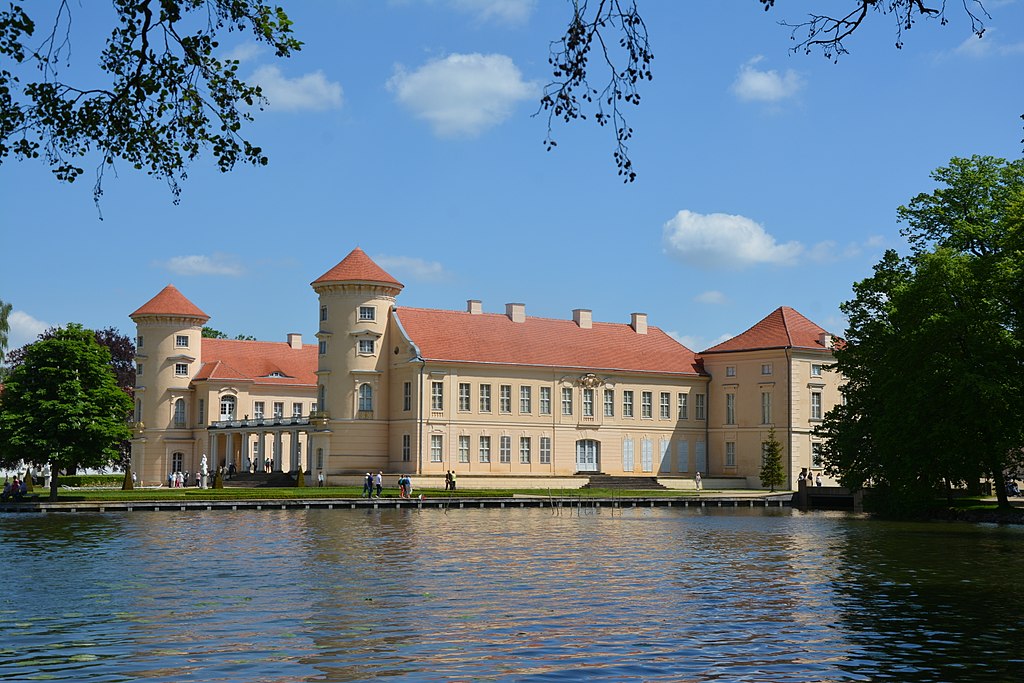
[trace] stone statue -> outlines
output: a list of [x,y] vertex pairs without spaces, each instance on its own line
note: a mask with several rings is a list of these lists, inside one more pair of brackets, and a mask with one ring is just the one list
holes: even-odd
[[208,476],[208,465],[207,456],[204,452],[201,459],[201,472],[203,476]]

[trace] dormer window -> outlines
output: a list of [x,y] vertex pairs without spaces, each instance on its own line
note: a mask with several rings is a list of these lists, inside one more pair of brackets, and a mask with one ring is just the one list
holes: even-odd
[[372,306],[360,306],[358,312],[358,321],[371,322],[376,320],[376,307]]
[[289,377],[282,372],[278,371],[274,371],[264,377],[271,378],[286,378]]

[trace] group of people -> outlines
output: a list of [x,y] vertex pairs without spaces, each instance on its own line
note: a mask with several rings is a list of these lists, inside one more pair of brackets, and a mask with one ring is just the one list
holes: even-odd
[[802,483],[805,482],[808,486],[815,485],[819,487],[823,486],[822,479],[820,472],[817,475],[803,467],[798,477],[798,482]]
[[[381,470],[375,475],[369,472],[365,475],[362,495],[368,498],[380,498],[383,490],[383,474]],[[409,475],[403,474],[398,478],[399,493],[399,497],[407,499],[412,497],[412,483]],[[318,475],[318,486],[323,486],[323,474]]]
[[5,480],[2,493],[0,496],[0,500],[5,502],[12,497],[15,500],[22,500],[28,493],[28,485],[26,480],[15,476],[12,481]]
[[445,475],[445,490],[454,492],[456,489],[456,475],[454,471],[448,471]]
[[[188,471],[183,472],[179,471],[173,471],[168,474],[168,488],[180,488],[190,486],[189,482],[192,480]],[[201,474],[197,471],[194,476],[194,486],[198,487],[201,486]]]

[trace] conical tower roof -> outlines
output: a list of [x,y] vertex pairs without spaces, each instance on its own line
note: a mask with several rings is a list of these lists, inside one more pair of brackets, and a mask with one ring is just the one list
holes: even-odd
[[168,316],[187,317],[199,319],[203,322],[209,321],[209,316],[189,300],[175,287],[169,284],[154,297],[130,315],[133,320],[138,317],[149,316]]
[[361,249],[357,247],[351,252],[339,263],[310,284],[315,288],[319,285],[331,283],[368,283],[379,284],[402,289],[403,285],[378,265]]

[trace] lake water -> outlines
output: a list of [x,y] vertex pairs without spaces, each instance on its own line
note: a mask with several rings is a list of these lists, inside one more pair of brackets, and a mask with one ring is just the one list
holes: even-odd
[[0,514],[0,680],[133,681],[350,681],[384,677],[397,681],[441,680],[860,681],[1016,681],[1024,678],[1024,529],[960,524],[890,524],[839,513],[803,513],[789,509],[607,509],[557,512],[550,509],[223,511],[72,515]]

